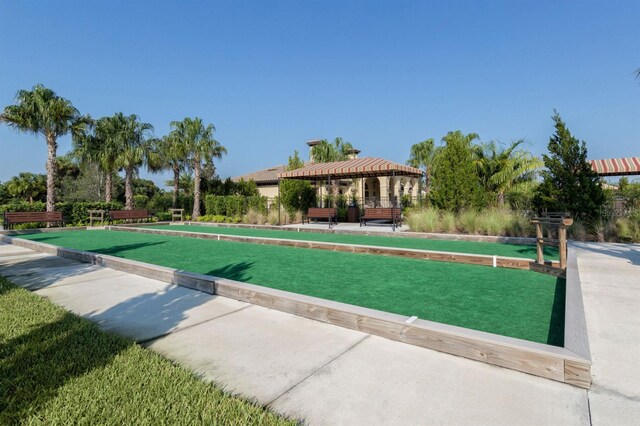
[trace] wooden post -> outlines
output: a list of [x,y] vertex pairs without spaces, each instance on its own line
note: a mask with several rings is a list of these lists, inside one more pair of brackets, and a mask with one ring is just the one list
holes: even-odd
[[543,247],[543,236],[542,225],[539,221],[535,223],[536,227],[536,238],[537,252],[537,256],[536,263],[540,264],[544,264]]
[[560,269],[566,269],[567,265],[567,228],[565,224],[560,224],[558,229],[559,241]]

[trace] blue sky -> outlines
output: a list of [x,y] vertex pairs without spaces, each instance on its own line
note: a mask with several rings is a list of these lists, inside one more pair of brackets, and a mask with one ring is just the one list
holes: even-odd
[[[16,91],[42,83],[73,102],[80,111],[97,118],[117,112],[134,113],[155,126],[156,136],[167,134],[170,121],[196,115],[217,127],[216,137],[228,150],[228,155],[216,164],[223,178],[283,163],[295,149],[307,156],[306,140],[341,136],[367,155],[405,162],[412,144],[429,137],[439,139],[450,130],[479,133],[483,141],[496,140],[505,143],[525,137],[532,152],[543,154],[553,129],[551,116],[555,107],[576,137],[586,141],[591,158],[640,155],[640,82],[633,77],[640,64],[640,1],[560,1],[228,1],[218,2],[138,1],[3,1],[0,16],[0,107],[13,103]],[[46,153],[44,141],[2,126],[0,130],[0,182],[22,171],[44,172]],[[71,149],[69,137],[60,142],[59,155]],[[151,175],[157,183],[167,177]]]

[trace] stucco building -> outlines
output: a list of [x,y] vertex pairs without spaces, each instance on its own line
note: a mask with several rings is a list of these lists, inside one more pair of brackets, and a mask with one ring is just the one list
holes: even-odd
[[367,207],[380,206],[384,207],[391,206],[394,201],[398,204],[403,198],[410,197],[414,200],[419,199],[419,181],[423,174],[421,170],[380,158],[364,157],[358,157],[361,151],[354,149],[350,151],[348,160],[328,163],[315,163],[314,158],[314,147],[321,141],[313,140],[306,143],[309,147],[309,160],[302,168],[286,172],[286,165],[280,165],[244,175],[231,178],[235,181],[242,179],[247,181],[252,180],[256,183],[260,194],[271,199],[278,195],[278,179],[299,179],[311,181],[318,193],[319,202],[328,194],[342,194],[350,198],[355,197],[361,205]]

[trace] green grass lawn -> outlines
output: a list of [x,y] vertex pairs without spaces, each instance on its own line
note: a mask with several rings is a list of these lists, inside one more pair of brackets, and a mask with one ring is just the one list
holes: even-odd
[[114,231],[91,230],[23,235],[22,238],[141,261],[188,271],[222,277],[288,291],[419,318],[560,346],[563,342],[565,281],[531,271],[392,257],[275,246]]
[[[532,245],[522,245],[503,243],[458,241],[452,240],[439,240],[420,238],[365,235],[334,234],[263,229],[257,229],[234,227],[229,228],[200,225],[152,225],[145,228],[196,232],[243,236],[273,238],[339,243],[426,250],[501,256],[536,259],[536,247]],[[555,260],[559,259],[557,247],[545,247],[545,259]]]
[[115,425],[138,424],[154,425],[163,424],[255,424],[272,425],[295,424],[244,400],[227,394],[215,386],[204,382],[190,372],[123,337],[101,331],[95,324],[70,313],[46,300],[17,287],[0,276],[0,424],[111,424]]

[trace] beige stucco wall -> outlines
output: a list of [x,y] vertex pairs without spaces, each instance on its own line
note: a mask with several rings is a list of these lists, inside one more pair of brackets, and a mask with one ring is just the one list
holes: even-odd
[[258,190],[260,195],[263,196],[270,198],[276,197],[278,194],[278,186],[277,184],[275,185],[270,185],[258,186]]

